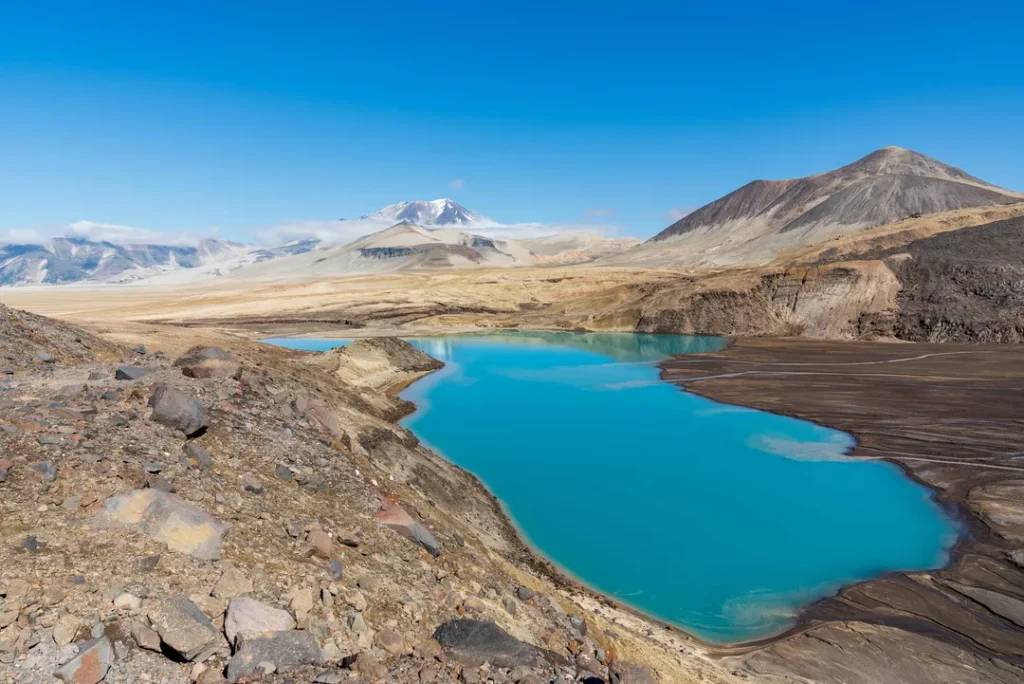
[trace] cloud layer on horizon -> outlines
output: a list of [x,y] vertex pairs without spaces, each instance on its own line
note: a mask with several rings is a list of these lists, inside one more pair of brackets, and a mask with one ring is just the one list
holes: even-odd
[[[118,224],[80,220],[68,224],[39,228],[22,229],[18,228],[0,229],[0,243],[25,244],[42,244],[55,237],[74,237],[120,245],[133,244],[145,244],[175,246],[196,246],[201,240],[218,237],[213,229],[204,234],[192,231],[164,232]],[[305,220],[299,219],[253,230],[252,242],[269,247],[300,240],[315,239],[326,245],[342,244],[390,227],[394,222],[373,219],[321,220]],[[548,224],[536,222],[509,224],[482,222],[467,226],[451,226],[469,233],[496,239],[526,239],[568,233],[588,233],[611,237],[619,235],[619,228],[614,225],[589,222]]]
[[22,229],[16,228],[0,230],[0,243],[23,244],[42,244],[54,238],[61,237],[81,238],[96,242],[107,242],[118,245],[139,244],[147,244],[171,246],[194,246],[204,239],[216,237],[214,231],[204,234],[184,231],[176,232],[163,232],[123,225],[80,220],[68,224],[36,229],[37,228]]

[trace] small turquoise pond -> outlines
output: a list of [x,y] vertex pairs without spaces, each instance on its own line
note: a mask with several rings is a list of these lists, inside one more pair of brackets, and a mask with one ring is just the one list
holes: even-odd
[[[894,570],[921,570],[944,565],[959,530],[922,487],[906,478],[893,464],[843,459],[852,442],[850,435],[803,421],[707,400],[660,381],[656,362],[669,355],[713,351],[725,346],[721,338],[624,334],[502,333],[413,339],[409,342],[446,363],[446,368],[413,384],[401,394],[420,408],[403,423],[427,444],[481,478],[501,501],[526,538],[552,561],[594,588],[711,642],[732,643],[766,637],[790,627],[798,609],[848,584]],[[340,340],[275,339],[264,341],[297,349],[323,350],[345,344]]]

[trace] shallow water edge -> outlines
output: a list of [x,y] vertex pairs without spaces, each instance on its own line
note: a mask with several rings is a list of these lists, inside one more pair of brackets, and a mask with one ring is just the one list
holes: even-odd
[[[558,565],[537,547],[517,522],[505,504],[499,500],[479,476],[452,460],[446,458],[450,463],[471,474],[487,490],[514,530],[522,544],[541,562],[536,568],[544,570],[547,575],[558,575],[560,579],[578,587],[585,588],[587,592],[620,609],[643,617],[670,630],[681,631],[690,639],[712,652],[736,654],[784,639],[789,635],[805,630],[814,618],[815,606],[831,599],[827,596],[801,608],[794,617],[790,627],[769,636],[752,640],[727,643],[706,640],[687,631],[685,627],[654,616],[643,609],[631,605],[618,598],[609,595],[591,586],[567,569]],[[838,586],[832,596],[840,594],[851,586],[874,581],[889,574],[902,574],[897,571],[870,579]],[[437,449],[421,438],[422,443],[444,458],[444,450]],[[664,377],[664,364],[672,360],[668,359],[660,364],[662,382],[667,382]],[[742,402],[732,401],[733,405],[742,405]],[[806,421],[805,416],[793,416]],[[272,343],[279,340],[265,340]]]

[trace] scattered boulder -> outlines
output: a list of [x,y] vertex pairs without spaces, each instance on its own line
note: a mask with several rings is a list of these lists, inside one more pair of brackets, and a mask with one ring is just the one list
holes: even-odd
[[193,602],[183,596],[177,596],[159,603],[148,611],[149,620],[164,644],[184,660],[191,661],[217,642],[221,636],[210,620]]
[[52,364],[56,362],[56,359],[53,355],[46,352],[40,352],[35,355],[36,360],[42,363],[48,364]]
[[105,501],[102,515],[113,521],[136,526],[147,535],[165,544],[172,550],[190,555],[201,560],[216,560],[220,555],[221,542],[228,527],[198,507],[166,492],[151,488],[132,491],[111,497]]
[[333,539],[327,532],[320,528],[312,528],[307,535],[307,541],[315,554],[325,559],[331,558],[333,550]]
[[213,460],[209,453],[200,445],[196,442],[190,441],[185,443],[183,450],[184,454],[180,459],[183,465],[198,468],[202,470],[207,470],[213,466]]
[[6,482],[12,463],[8,460],[0,457],[0,483]]
[[272,607],[248,597],[234,598],[229,604],[224,624],[225,633],[230,643],[234,644],[238,636],[244,634],[259,635],[290,630],[296,625],[288,611]]
[[62,387],[53,395],[52,399],[55,401],[67,401],[76,398],[81,395],[86,391],[86,386],[83,384],[70,384]]
[[231,600],[253,591],[253,587],[252,583],[241,569],[235,566],[230,566],[220,577],[212,592],[213,597],[223,600]]
[[136,380],[152,372],[148,369],[140,367],[128,365],[122,365],[117,367],[114,378],[117,380]]
[[139,344],[132,348],[132,351],[140,355],[145,355],[147,352],[145,345]]
[[386,502],[379,511],[375,512],[375,517],[384,525],[422,546],[430,555],[436,557],[440,556],[441,550],[440,543],[428,529],[420,523],[416,522],[407,512],[396,503]]
[[545,663],[545,657],[538,648],[514,638],[495,623],[465,618],[460,618],[441,624],[432,636],[444,648],[447,653],[460,662],[469,665],[478,666],[485,661],[499,667],[512,668],[520,665],[534,667]]
[[610,669],[609,678],[609,682],[613,684],[658,684],[658,680],[654,674],[646,667],[632,663],[627,662],[617,661]]
[[379,647],[394,655],[404,655],[410,653],[411,649],[406,642],[403,636],[394,630],[389,629],[385,629],[377,633],[376,642]]
[[130,629],[131,635],[139,648],[155,652],[160,652],[161,648],[161,641],[157,632],[145,624],[140,619],[132,622]]
[[536,594],[533,590],[528,587],[521,585],[516,590],[516,594],[519,599],[524,602],[531,600]]
[[81,645],[79,654],[55,672],[54,676],[69,684],[96,684],[104,679],[110,667],[114,655],[112,645],[109,639],[104,636]]
[[45,481],[51,483],[56,480],[58,473],[56,466],[52,463],[48,462],[42,462],[32,465],[31,469],[41,475]]
[[183,376],[194,378],[224,378],[233,377],[237,379],[240,375],[241,366],[230,352],[217,347],[196,346],[191,348],[174,362],[174,366],[181,368]]
[[156,422],[181,431],[187,436],[191,437],[206,427],[207,423],[204,409],[200,403],[187,393],[164,384],[159,384],[148,402],[152,410],[151,419]]
[[244,490],[251,493],[257,494],[261,494],[265,491],[261,479],[255,474],[250,472],[242,475],[241,479]]
[[253,636],[241,635],[236,642],[236,650],[227,667],[227,676],[230,681],[257,673],[257,669],[264,663],[271,663],[277,671],[282,672],[302,666],[320,664],[324,662],[323,654],[314,636],[309,632],[294,630],[276,632],[269,636]]

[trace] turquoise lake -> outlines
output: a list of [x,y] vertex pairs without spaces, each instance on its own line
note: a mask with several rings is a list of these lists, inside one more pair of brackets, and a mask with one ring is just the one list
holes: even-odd
[[[886,462],[844,459],[854,440],[847,434],[799,420],[707,400],[660,381],[656,363],[668,355],[714,351],[727,343],[714,337],[573,333],[499,333],[408,340],[447,365],[444,369],[416,382],[401,394],[419,407],[403,424],[435,450],[478,476],[498,497],[527,540],[549,559],[593,588],[714,643],[733,643],[766,637],[790,627],[800,608],[849,584],[895,570],[921,570],[944,565],[959,529],[930,497],[929,492]],[[299,349],[323,350],[345,344],[341,340],[274,339],[266,342]]]

